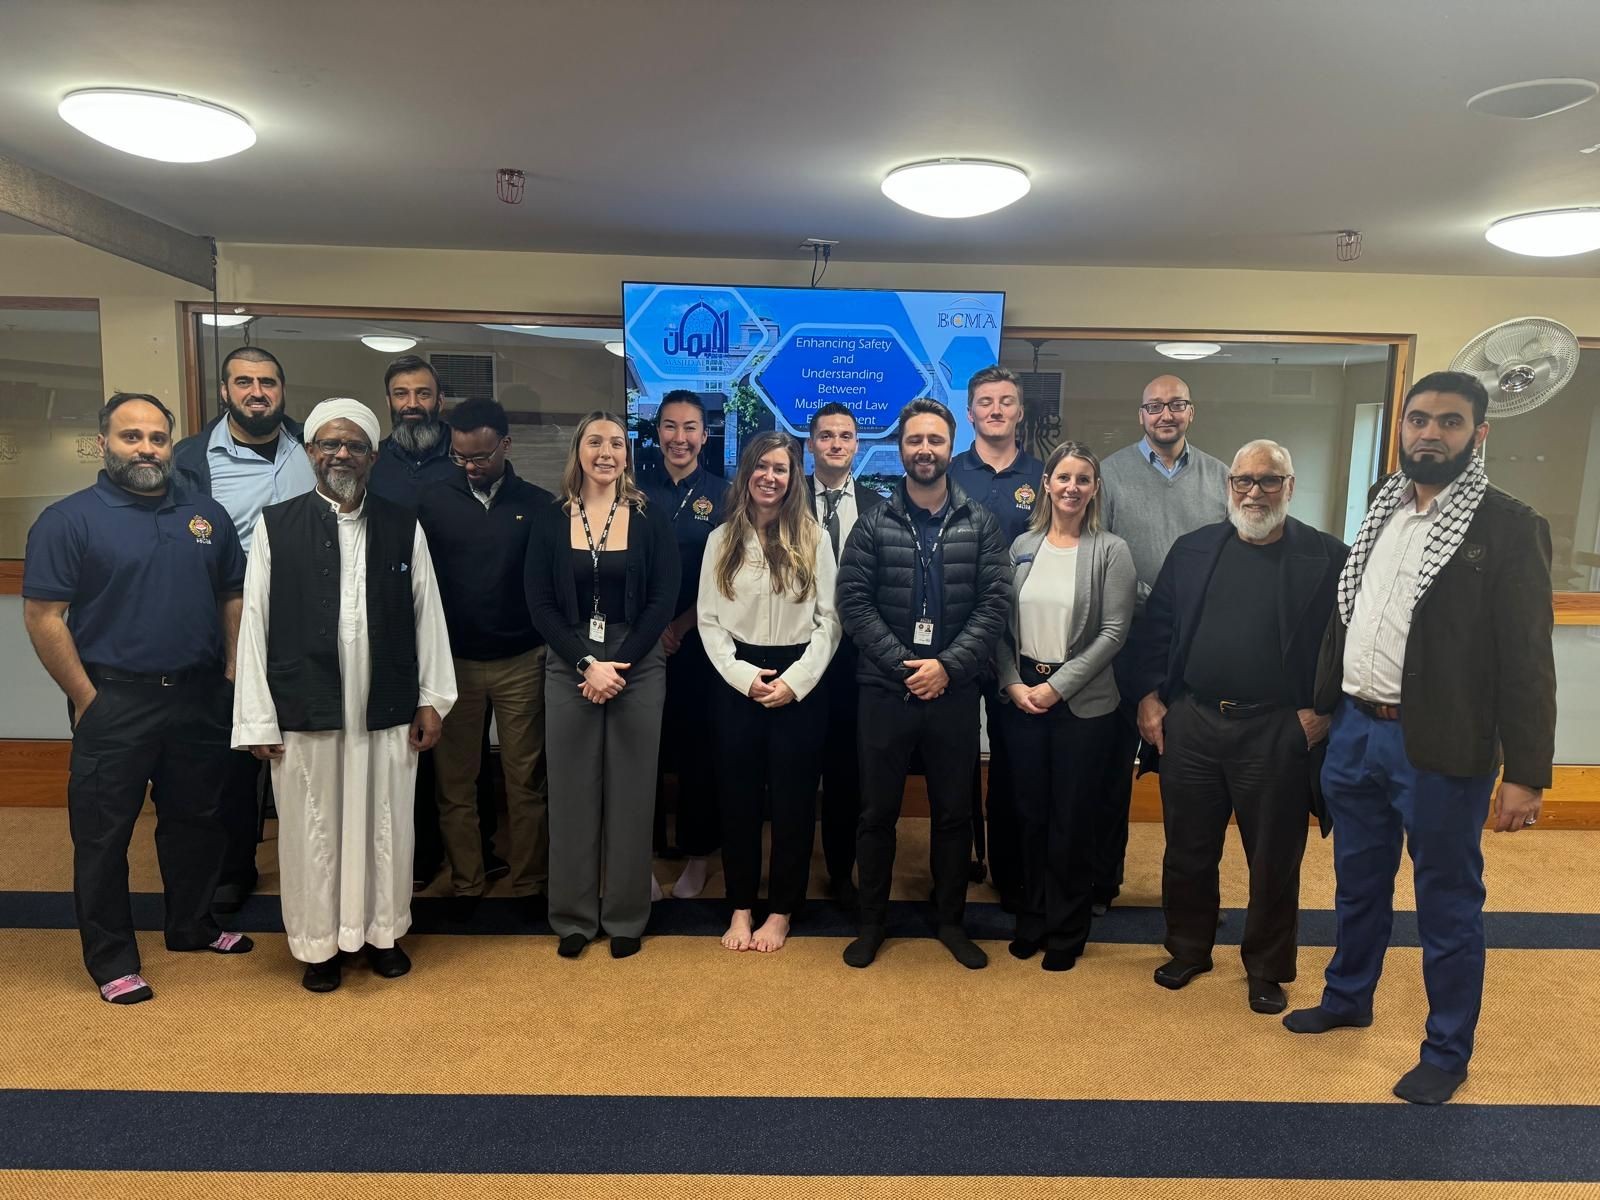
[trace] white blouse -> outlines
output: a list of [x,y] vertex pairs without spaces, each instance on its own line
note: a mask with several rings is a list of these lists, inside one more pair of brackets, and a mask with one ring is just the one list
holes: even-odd
[[714,529],[707,541],[698,589],[697,624],[708,658],[721,677],[743,696],[758,676],[759,667],[736,658],[734,641],[763,646],[807,645],[804,655],[778,676],[802,700],[816,687],[840,642],[842,630],[835,608],[836,567],[821,526],[806,528],[817,540],[814,594],[802,601],[775,593],[768,568],[754,535],[747,540],[745,558],[733,580],[735,598],[729,601],[717,584],[717,566],[728,530],[725,524]]
[[1040,544],[1031,569],[1020,593],[1018,609],[1021,654],[1038,661],[1056,663],[1067,661],[1075,605],[1078,547],[1062,548],[1052,546],[1046,537]]

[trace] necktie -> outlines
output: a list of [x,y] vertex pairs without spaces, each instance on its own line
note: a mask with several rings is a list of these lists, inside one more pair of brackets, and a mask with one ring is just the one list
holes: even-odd
[[835,560],[838,561],[840,552],[840,525],[838,508],[844,489],[824,489],[824,499],[826,506],[824,523],[829,535]]

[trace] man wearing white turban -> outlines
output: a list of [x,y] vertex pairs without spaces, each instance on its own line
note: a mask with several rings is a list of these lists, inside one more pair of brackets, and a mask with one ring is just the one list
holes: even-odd
[[411,513],[366,491],[380,436],[376,416],[358,400],[328,399],[315,408],[305,424],[306,446],[318,483],[315,491],[264,509],[253,536],[240,633],[232,744],[270,762],[279,820],[279,857],[283,918],[292,955],[308,964],[302,982],[311,992],[333,991],[341,981],[341,955],[362,950],[375,973],[394,979],[411,968],[397,941],[409,929],[413,846],[412,797],[419,752],[434,746],[457,691],[444,616],[424,534]]

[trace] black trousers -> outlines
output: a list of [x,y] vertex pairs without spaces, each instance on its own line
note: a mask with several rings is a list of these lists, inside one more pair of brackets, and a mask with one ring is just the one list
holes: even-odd
[[670,771],[677,776],[676,845],[687,856],[700,857],[716,852],[720,839],[717,775],[708,753],[707,718],[712,695],[728,686],[716,675],[707,658],[697,630],[689,630],[676,653],[666,659],[666,690],[657,778],[656,823],[658,845],[664,844],[663,776]]
[[246,750],[230,751],[219,801],[219,817],[227,841],[219,884],[240,886],[253,891],[257,881],[257,848],[261,825],[261,811],[266,765]]
[[[805,900],[816,827],[816,798],[820,752],[825,734],[828,696],[820,684],[806,698],[775,709],[765,708],[720,680],[714,703],[720,802],[722,855],[727,897],[734,909],[754,909],[761,878],[762,827],[769,807],[772,829],[768,895],[770,912],[792,916]],[[740,651],[740,659],[781,670],[800,654],[763,655],[758,647]]]
[[1124,865],[1129,835],[1129,817],[1135,768],[1134,761],[1140,742],[1136,719],[1137,702],[1125,697],[1112,717],[1109,745],[1093,800],[1092,897],[1094,902],[1108,904],[1119,895],[1124,876]]
[[1175,701],[1167,714],[1160,777],[1167,846],[1163,864],[1163,905],[1167,926],[1166,949],[1176,958],[1191,962],[1210,962],[1219,910],[1219,866],[1230,813],[1235,815],[1249,868],[1249,901],[1240,954],[1248,974],[1278,983],[1295,979],[1300,868],[1306,842],[1310,807],[1310,758],[1301,724],[1293,708],[1276,708],[1260,716],[1232,719],[1202,707],[1186,694]]
[[826,692],[826,727],[823,741],[821,780],[822,791],[820,821],[823,853],[829,877],[835,883],[853,881],[856,856],[856,840],[861,810],[859,761],[857,752],[859,700],[859,686],[856,680],[857,654],[852,643],[844,641],[830,663],[817,690]]
[[985,679],[981,689],[986,716],[989,747],[987,797],[984,793],[981,762],[975,762],[972,776],[974,837],[973,844],[976,859],[982,861],[986,855],[993,884],[1004,900],[1016,904],[1023,888],[1022,843],[1017,803],[1013,791],[1013,759],[1007,749],[1008,722],[1001,712],[1012,707],[1002,703],[996,679]]
[[157,811],[156,846],[163,884],[165,945],[174,951],[204,948],[222,932],[209,911],[227,843],[217,810],[230,758],[232,688],[218,671],[174,686],[96,680],[97,694],[73,733],[68,790],[69,819],[74,851],[74,900],[85,965],[98,986],[142,969],[129,896],[127,852],[148,784]]
[[999,717],[1005,728],[1005,744],[1016,779],[1025,783],[1014,792],[1019,820],[1022,885],[1016,923],[1017,937],[1078,956],[1088,940],[1091,922],[1094,803],[1113,740],[1115,713],[1085,719],[1072,713],[1067,702],[1059,702],[1042,715],[1030,715],[1007,703]]
[[930,862],[934,885],[934,902],[940,925],[961,925],[965,906],[970,835],[971,772],[978,753],[977,685],[969,684],[951,688],[938,699],[923,701],[904,693],[870,685],[860,688],[858,724],[862,803],[857,850],[862,928],[882,927],[886,924],[896,842],[896,823],[900,814],[905,781],[913,752],[919,753],[925,769],[930,808]]

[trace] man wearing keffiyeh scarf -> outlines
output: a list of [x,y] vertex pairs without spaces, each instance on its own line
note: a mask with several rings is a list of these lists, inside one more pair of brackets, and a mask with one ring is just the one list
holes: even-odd
[[1339,938],[1319,1007],[1288,1013],[1283,1023],[1297,1034],[1371,1025],[1373,999],[1392,925],[1394,879],[1404,845],[1412,858],[1429,1015],[1419,1063],[1398,1080],[1394,1094],[1414,1103],[1443,1104],[1465,1080],[1481,1003],[1485,955],[1481,839],[1499,766],[1505,766],[1493,807],[1496,832],[1514,832],[1536,825],[1554,754],[1555,694],[1549,528],[1543,517],[1489,483],[1478,452],[1487,434],[1487,392],[1472,375],[1440,371],[1417,382],[1407,394],[1400,421],[1400,471],[1376,488],[1339,580],[1338,608],[1325,640],[1318,682],[1318,710],[1334,712],[1322,784],[1333,826]]

